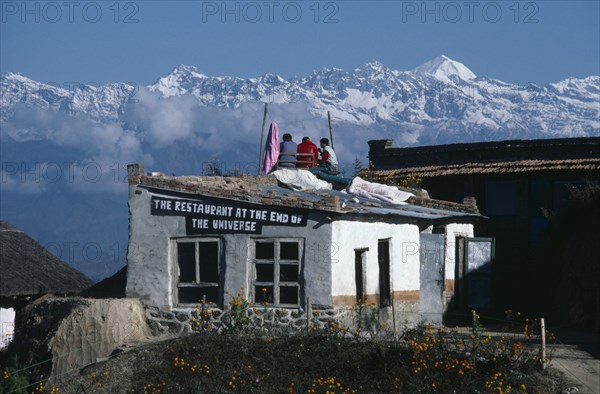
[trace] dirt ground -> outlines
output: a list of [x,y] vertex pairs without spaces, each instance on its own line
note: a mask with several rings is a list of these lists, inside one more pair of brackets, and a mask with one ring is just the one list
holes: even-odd
[[[557,339],[556,343],[547,345],[547,353],[551,360],[549,366],[563,373],[572,385],[562,393],[600,394],[600,333],[582,331],[551,329],[551,331]],[[516,333],[509,333],[492,328],[483,330],[483,335],[500,336],[507,335],[525,340],[524,334]],[[456,327],[452,329],[467,335],[471,332],[471,327]]]
[[551,366],[563,372],[573,383],[576,390],[570,390],[570,392],[600,394],[600,334],[569,331],[560,331],[555,333],[559,343],[548,347],[552,357]]

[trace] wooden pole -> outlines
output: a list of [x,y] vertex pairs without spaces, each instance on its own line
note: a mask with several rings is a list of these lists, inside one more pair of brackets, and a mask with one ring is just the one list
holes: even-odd
[[263,118],[261,130],[261,137],[259,151],[259,158],[257,174],[261,174],[260,173],[262,167],[263,155],[263,148],[264,130],[267,114],[267,103],[265,102]]
[[328,117],[328,123],[330,136],[330,140],[331,148],[334,149],[334,145],[332,128],[331,117],[330,111],[327,111]]
[[597,332],[600,331],[600,289],[597,289],[596,306],[596,313],[595,324],[595,328]]
[[310,324],[312,311],[311,310],[311,304],[310,297],[307,297],[306,302],[306,319],[307,333],[310,333]]
[[393,289],[392,287],[391,303],[392,311],[394,336],[398,335],[397,334],[396,317],[396,313],[394,304]]
[[394,337],[395,337],[397,333],[396,318],[396,312],[394,302],[394,290],[393,271],[393,265],[391,270],[389,279],[390,283],[390,298],[391,302],[392,318]]
[[546,369],[546,345],[545,326],[545,322],[544,318],[540,318],[540,323],[542,347],[542,354],[541,359],[542,369]]
[[201,304],[202,304],[200,320],[201,327],[201,331],[204,331],[206,326],[206,322],[204,320],[204,316],[206,300],[206,295],[203,295]]

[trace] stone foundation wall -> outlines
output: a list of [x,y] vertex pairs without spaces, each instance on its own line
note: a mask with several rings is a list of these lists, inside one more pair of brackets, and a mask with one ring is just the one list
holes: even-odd
[[[307,330],[307,312],[301,309],[266,308],[262,307],[250,308],[236,315],[229,310],[224,310],[216,308],[196,309],[178,309],[166,312],[152,306],[145,306],[146,316],[152,335],[159,337],[169,337],[185,335],[200,331],[222,331],[246,328],[250,330],[277,333],[299,333]],[[393,318],[391,307],[383,308],[376,306],[355,306],[353,307],[321,308],[312,308],[308,315],[310,320],[308,326],[311,331],[320,330],[344,334],[363,335],[389,333],[393,333],[395,325],[397,333],[408,327],[417,323],[412,315],[397,314],[395,324]]]

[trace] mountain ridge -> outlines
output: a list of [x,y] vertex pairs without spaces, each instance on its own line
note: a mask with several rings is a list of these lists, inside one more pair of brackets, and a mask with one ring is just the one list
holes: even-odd
[[388,122],[400,132],[418,125],[443,131],[469,131],[469,140],[488,140],[493,135],[511,137],[521,133],[525,138],[564,137],[595,135],[600,131],[598,100],[600,93],[600,75],[581,78],[569,77],[557,82],[540,86],[531,84],[520,86],[484,76],[477,76],[466,65],[441,55],[409,71],[392,70],[379,61],[371,61],[350,71],[325,67],[303,76],[286,79],[276,74],[268,73],[252,78],[243,78],[232,76],[208,76],[194,66],[179,64],[168,75],[158,78],[153,84],[138,87],[125,83],[114,83],[97,86],[80,84],[67,89],[37,82],[16,73],[5,73],[0,80],[3,93],[0,102],[3,120],[9,119],[18,104],[64,112],[70,115],[84,114],[97,121],[120,120],[127,111],[127,103],[134,100],[140,89],[146,89],[162,98],[189,96],[194,97],[200,105],[210,107],[237,108],[246,103],[268,102],[276,104],[306,103],[311,116],[323,117],[330,110],[334,121],[369,126],[379,122]]

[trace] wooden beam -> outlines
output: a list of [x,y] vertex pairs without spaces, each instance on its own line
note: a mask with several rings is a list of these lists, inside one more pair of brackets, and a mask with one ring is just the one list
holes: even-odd
[[264,130],[267,114],[267,103],[265,102],[263,118],[261,130],[261,135],[259,151],[259,157],[257,174],[260,174],[263,162],[263,148]]

